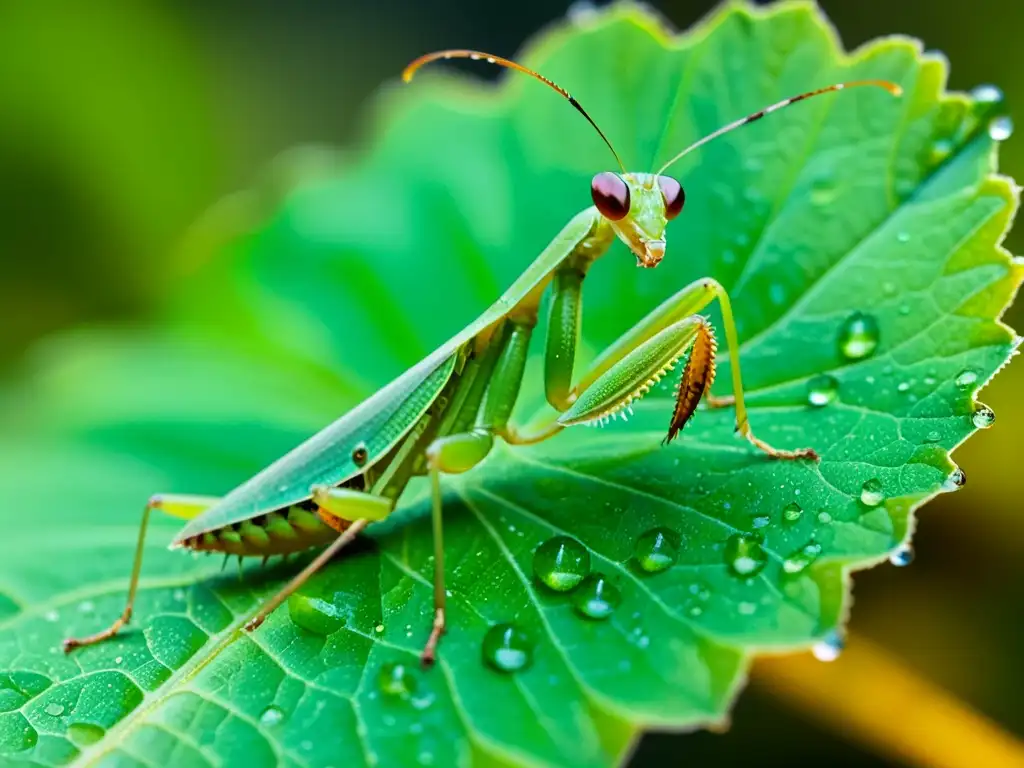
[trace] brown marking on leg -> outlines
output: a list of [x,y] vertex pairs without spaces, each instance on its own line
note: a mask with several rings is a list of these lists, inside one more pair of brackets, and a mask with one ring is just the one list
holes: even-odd
[[352,522],[333,515],[329,512],[320,507],[316,507],[316,516],[325,524],[339,533],[343,533],[351,527]]
[[715,375],[715,355],[717,347],[713,331],[707,320],[703,319],[700,323],[676,392],[676,402],[665,443],[671,442],[677,435],[694,413],[699,403],[713,383]]
[[441,636],[445,630],[445,611],[443,607],[438,607],[435,612],[435,616],[430,635],[426,644],[421,654],[421,663],[422,667],[427,668],[433,665],[436,659],[436,650]]
[[815,450],[811,448],[792,450],[777,449],[764,441],[756,437],[749,429],[745,436],[750,443],[767,454],[769,458],[783,460],[789,460],[810,459],[814,461],[819,461],[820,457]]
[[735,405],[736,399],[734,395],[718,396],[712,394],[710,392],[706,393],[703,401],[709,409],[718,409],[732,407]]

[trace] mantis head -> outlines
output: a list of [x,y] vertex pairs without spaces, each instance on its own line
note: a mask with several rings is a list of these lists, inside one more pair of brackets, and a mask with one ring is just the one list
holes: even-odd
[[680,182],[666,175],[605,172],[596,175],[591,182],[591,194],[595,207],[608,222],[616,234],[636,256],[638,267],[656,267],[661,261],[666,249],[665,231],[667,223],[681,213],[685,200],[685,194]]
[[681,183],[663,173],[673,164],[687,154],[708,142],[739,127],[758,120],[775,111],[808,98],[853,87],[866,86],[880,87],[895,96],[901,95],[902,89],[896,84],[881,80],[861,80],[831,85],[785,99],[722,127],[698,140],[670,159],[655,173],[629,173],[606,135],[572,95],[548,78],[516,62],[483,52],[463,49],[452,49],[427,54],[410,63],[403,72],[403,78],[407,83],[422,65],[441,59],[464,58],[481,60],[529,75],[558,92],[591,124],[611,151],[621,172],[603,172],[594,176],[591,185],[591,194],[595,207],[636,257],[638,266],[650,268],[658,265],[664,256],[666,245],[664,232],[668,221],[678,216],[684,206],[685,196]]

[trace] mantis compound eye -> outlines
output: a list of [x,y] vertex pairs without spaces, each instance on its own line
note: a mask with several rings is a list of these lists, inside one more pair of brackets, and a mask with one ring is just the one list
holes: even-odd
[[602,172],[593,178],[591,186],[592,199],[597,209],[605,218],[615,221],[623,219],[628,215],[630,208],[630,193],[628,185],[618,174],[611,172]]
[[685,200],[685,193],[680,183],[673,178],[666,176],[659,176],[658,181],[664,201],[665,207],[665,216],[667,220],[671,220],[678,216],[681,212],[683,208]]

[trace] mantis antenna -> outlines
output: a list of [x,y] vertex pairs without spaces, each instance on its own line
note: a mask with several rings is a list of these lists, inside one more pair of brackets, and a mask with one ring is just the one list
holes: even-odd
[[402,73],[403,81],[408,83],[422,66],[434,61],[458,58],[466,58],[476,61],[482,60],[526,74],[547,85],[564,97],[579,113],[583,115],[597,132],[611,151],[623,173],[627,172],[618,154],[605,134],[578,101],[567,91],[548,78],[514,61],[483,52],[461,49],[449,49],[426,54],[411,62]]
[[882,88],[894,96],[902,96],[902,88],[898,85],[888,81],[880,80],[856,80],[832,85],[795,96],[778,102],[762,109],[752,114],[728,124],[695,142],[667,162],[658,170],[656,175],[660,176],[672,165],[686,155],[714,139],[735,129],[756,121],[771,113],[795,103],[809,98],[828,93],[856,87],[871,86]]

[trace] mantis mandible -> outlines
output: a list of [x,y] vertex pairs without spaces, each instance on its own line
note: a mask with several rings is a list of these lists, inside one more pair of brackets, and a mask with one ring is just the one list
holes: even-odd
[[[782,450],[755,436],[744,404],[736,328],[727,292],[712,278],[702,278],[679,290],[603,351],[576,379],[575,361],[582,316],[582,284],[590,268],[618,237],[636,257],[638,267],[655,268],[664,257],[666,224],[682,212],[685,196],[681,183],[663,174],[673,163],[713,139],[799,101],[850,87],[877,86],[898,97],[902,89],[884,80],[863,80],[831,85],[786,99],[719,128],[674,156],[655,173],[628,173],[613,145],[577,100],[550,79],[516,62],[482,52],[459,49],[430,53],[412,62],[402,74],[407,83],[421,66],[439,59],[465,58],[481,60],[529,75],[559,93],[591,124],[611,151],[621,172],[598,172],[591,184],[592,205],[576,215],[489,309],[432,354],[301,445],[222,498],[179,495],[152,496],[143,512],[125,610],[110,627],[92,636],[64,641],[64,651],[101,642],[119,632],[132,617],[150,514],[154,509],[188,521],[170,547],[265,558],[324,546],[324,550],[259,609],[244,627],[251,631],[368,525],[389,517],[412,476],[428,475],[431,487],[434,558],[434,616],[421,659],[425,666],[433,663],[445,623],[445,602],[441,475],[467,472],[486,458],[497,439],[515,446],[549,440],[570,425],[602,422],[628,408],[688,352],[664,442],[674,440],[703,399],[710,407],[734,406],[737,432],[771,460],[818,460],[813,448]],[[511,423],[542,298],[550,290],[550,318],[544,365],[545,394],[558,416],[529,429]],[[709,393],[715,374],[716,339],[708,319],[698,313],[717,298],[721,311],[735,395],[716,399]]]

